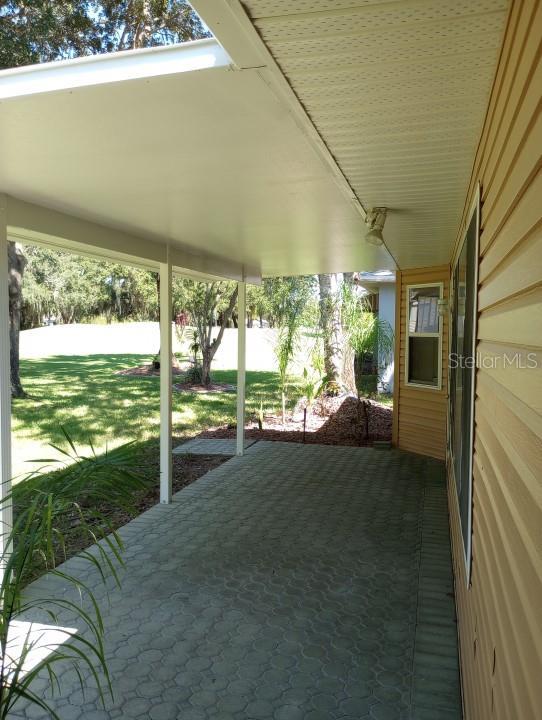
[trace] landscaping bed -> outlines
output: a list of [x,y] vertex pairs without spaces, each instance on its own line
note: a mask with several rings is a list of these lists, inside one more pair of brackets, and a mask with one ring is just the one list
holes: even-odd
[[[279,414],[264,414],[262,430],[255,418],[246,424],[245,435],[247,439],[353,446],[370,446],[375,441],[391,441],[392,427],[392,407],[373,401],[360,402],[354,395],[345,395],[337,397],[320,398],[307,410],[306,429],[304,434],[303,400],[299,401],[292,413],[288,413],[284,425]],[[213,438],[234,438],[236,434],[236,426],[231,424],[203,431],[196,437]]]
[[[152,363],[148,363],[139,366],[122,369],[116,372],[117,375],[135,377],[160,377],[160,367],[156,368]],[[186,372],[186,367],[172,365],[172,374],[175,376],[183,376]]]
[[[138,490],[132,498],[129,507],[122,507],[114,501],[98,503],[91,508],[96,514],[98,524],[103,527],[107,526],[111,530],[116,530],[160,502],[159,478],[160,474],[160,459],[159,442],[154,440],[149,442],[141,452],[138,470],[147,478],[145,486]],[[230,458],[230,456],[204,455],[173,455],[173,493],[178,492]],[[78,514],[74,507],[74,512],[67,513],[57,524],[57,528],[62,534],[63,542],[55,553],[57,563],[64,562],[89,546],[89,536],[82,526]],[[36,562],[27,579],[31,581],[42,574],[47,570],[40,558],[36,558]],[[44,476],[44,480],[52,479],[56,482],[62,482],[63,470]],[[82,510],[89,510],[88,504],[83,497],[80,503]],[[173,437],[173,444],[181,443],[187,438]],[[19,509],[15,506],[16,517]]]
[[206,386],[198,383],[194,383],[187,381],[173,384],[173,391],[202,394],[225,393],[234,393],[236,390],[236,386],[228,383],[221,383],[213,382]]

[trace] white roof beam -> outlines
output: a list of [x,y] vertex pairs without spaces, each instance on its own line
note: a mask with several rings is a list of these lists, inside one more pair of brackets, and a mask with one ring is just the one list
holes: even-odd
[[154,266],[165,260],[166,252],[165,246],[134,235],[62,212],[48,208],[13,197],[7,196],[8,235],[11,240],[52,246],[85,254],[98,254],[109,259],[132,261],[136,264]]
[[[166,262],[168,243],[137,236],[97,223],[8,196],[0,196],[4,198],[7,205],[7,232],[10,240],[50,247],[82,255],[95,256],[152,270],[158,270],[160,263]],[[195,279],[208,281],[228,279],[244,280],[254,283],[262,282],[257,269],[244,267],[239,263],[212,255],[170,245],[170,258],[175,274],[182,275]]]

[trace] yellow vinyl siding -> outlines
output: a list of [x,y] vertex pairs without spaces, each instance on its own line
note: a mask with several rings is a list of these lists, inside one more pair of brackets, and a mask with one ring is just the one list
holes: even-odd
[[[450,468],[449,493],[465,714],[466,720],[536,720],[542,709],[542,195],[541,155],[542,141],[542,117],[540,113],[542,2],[512,2],[502,51],[465,205],[465,223],[478,181],[482,188],[477,347],[480,363],[476,377],[471,586],[467,589],[456,493]],[[530,369],[502,365],[503,353],[525,364],[534,359],[539,367]]]
[[408,339],[406,333],[407,307],[407,286],[419,284],[443,283],[443,297],[447,299],[449,290],[449,266],[432,267],[401,271],[397,276],[396,309],[396,357],[399,357],[399,374],[395,382],[394,424],[393,439],[395,445],[405,450],[434,457],[444,460],[446,448],[447,384],[448,324],[447,316],[443,318],[442,359],[442,385],[441,390],[408,386],[405,380],[405,360]]

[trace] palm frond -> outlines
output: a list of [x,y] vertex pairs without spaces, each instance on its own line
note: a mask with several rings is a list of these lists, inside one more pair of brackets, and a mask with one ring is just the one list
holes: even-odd
[[[62,429],[67,447],[56,447],[62,458],[53,462],[61,468],[59,472],[43,474],[33,472],[23,481],[17,484],[3,502],[11,502],[16,509],[13,527],[3,530],[3,546],[0,561],[3,571],[0,582],[0,720],[6,719],[19,699],[27,700],[53,718],[58,717],[46,701],[32,690],[32,681],[42,672],[47,674],[53,692],[59,690],[59,680],[54,667],[61,661],[71,663],[83,685],[82,667],[92,676],[103,703],[105,689],[112,694],[111,683],[107,667],[103,640],[105,628],[95,587],[81,580],[57,565],[58,558],[64,559],[66,545],[61,522],[67,516],[76,516],[79,522],[78,529],[96,549],[81,552],[80,557],[92,566],[97,584],[107,587],[108,577],[120,584],[119,569],[122,565],[123,541],[96,508],[102,501],[114,502],[123,507],[130,507],[136,492],[147,485],[147,478],[141,471],[138,455],[131,442],[113,452],[98,455],[90,444],[91,454],[85,455],[78,450],[67,431]],[[16,657],[9,657],[10,629],[15,621],[35,616],[36,610],[55,621],[63,613],[69,613],[77,630],[61,628],[66,641],[61,648],[54,647],[30,669],[24,667],[35,644],[28,634]],[[37,561],[61,582],[63,587],[71,587],[77,600],[71,600],[67,596],[34,598],[31,593],[25,592],[25,586]]]

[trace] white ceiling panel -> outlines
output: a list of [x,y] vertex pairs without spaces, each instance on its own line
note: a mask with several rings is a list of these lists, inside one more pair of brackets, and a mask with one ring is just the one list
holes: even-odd
[[[60,63],[0,73],[0,170],[0,193],[156,244],[211,260],[215,274],[234,263],[253,275],[285,275],[396,267],[386,248],[376,248],[364,242],[365,224],[357,203],[344,191],[329,165],[315,149],[313,141],[269,85],[264,69],[235,70],[220,54],[218,43],[211,40],[199,44],[210,58],[206,69],[187,71],[181,57],[191,51],[189,46]],[[102,64],[125,70],[126,77],[111,76],[118,81],[109,83]],[[17,232],[24,235],[24,213],[19,213]],[[140,68],[149,54],[153,59],[151,71]],[[133,254],[141,253],[141,243],[135,242]],[[130,255],[129,239],[122,250]],[[161,73],[160,55],[167,65]],[[97,248],[105,241],[96,237]]]
[[401,268],[448,263],[459,224],[474,155],[488,101],[508,9],[508,0],[243,0],[243,6],[356,195],[364,207],[387,205],[390,210],[384,233],[387,246]]

